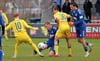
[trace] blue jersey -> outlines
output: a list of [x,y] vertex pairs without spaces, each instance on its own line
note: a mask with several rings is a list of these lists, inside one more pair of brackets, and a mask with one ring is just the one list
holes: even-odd
[[[43,43],[48,45],[47,49],[48,48],[51,47],[50,50],[51,51],[55,52],[54,47],[54,38],[57,31],[57,27],[56,26],[52,26],[52,29],[50,30],[48,30],[48,40],[45,42]],[[52,38],[50,38],[50,35],[54,35],[54,37]],[[59,42],[58,43],[59,45]]]
[[71,14],[73,18],[73,22],[75,26],[75,28],[78,29],[76,30],[81,29],[86,27],[86,23],[85,25],[83,14],[81,9],[77,8],[77,10],[76,11],[72,11],[71,9],[70,14]]
[[52,29],[50,30],[48,30],[48,37],[50,40],[54,40],[54,37],[52,38],[50,38],[50,35],[54,35],[55,37],[55,35],[57,31],[57,27],[56,26],[52,26]]
[[1,46],[1,25],[2,27],[2,34],[4,34],[5,28],[4,21],[2,15],[0,13],[0,48]]

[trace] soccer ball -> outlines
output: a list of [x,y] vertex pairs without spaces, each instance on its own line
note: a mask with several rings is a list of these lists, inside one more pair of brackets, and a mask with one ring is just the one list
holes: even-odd
[[40,49],[44,49],[45,48],[45,44],[42,42],[41,41],[38,45],[39,50]]

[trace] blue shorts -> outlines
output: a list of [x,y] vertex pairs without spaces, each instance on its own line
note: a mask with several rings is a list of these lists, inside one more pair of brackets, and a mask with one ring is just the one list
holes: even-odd
[[85,38],[86,34],[86,28],[77,30],[76,31],[77,38]]
[[[52,50],[55,54],[54,43],[54,38],[53,40],[49,39],[45,42],[43,43],[49,46],[47,48],[51,47],[50,50],[51,52]],[[59,41],[58,44],[59,46]]]

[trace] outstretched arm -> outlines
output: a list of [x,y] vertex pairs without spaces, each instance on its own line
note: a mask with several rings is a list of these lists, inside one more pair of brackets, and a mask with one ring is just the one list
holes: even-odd
[[30,26],[24,21],[22,22],[24,22],[24,26],[29,29],[36,30],[40,29],[38,28],[34,28]]

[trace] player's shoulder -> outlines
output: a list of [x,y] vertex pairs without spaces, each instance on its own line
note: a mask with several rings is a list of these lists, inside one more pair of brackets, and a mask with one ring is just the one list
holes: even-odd
[[82,12],[82,10],[78,8],[77,7],[77,11],[80,15]]
[[70,13],[74,12],[72,11],[74,10],[70,10]]
[[2,13],[2,15],[7,15],[4,13]]

